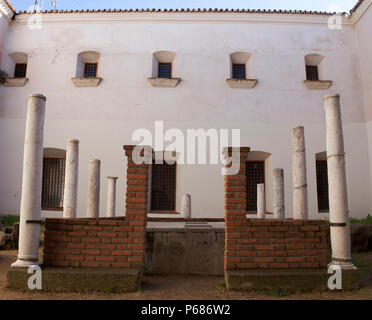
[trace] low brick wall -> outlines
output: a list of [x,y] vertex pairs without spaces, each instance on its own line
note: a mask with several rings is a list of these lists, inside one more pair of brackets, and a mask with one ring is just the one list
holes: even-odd
[[267,220],[249,219],[240,220],[231,220],[227,222],[227,231],[225,250],[225,270],[260,269],[314,269],[325,268],[327,264],[327,235],[325,221],[315,220]]
[[142,225],[137,226],[124,219],[46,219],[46,226],[44,244],[44,253],[43,262],[44,266],[65,267],[92,267],[103,268],[107,267],[136,268],[143,266],[143,262],[145,246],[144,229]]

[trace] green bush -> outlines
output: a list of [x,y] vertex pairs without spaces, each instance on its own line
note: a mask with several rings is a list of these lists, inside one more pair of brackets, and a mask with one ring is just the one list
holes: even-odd
[[5,217],[0,217],[0,221],[3,227],[6,226],[13,226],[15,223],[19,222],[19,217],[17,216],[3,216]]
[[366,218],[360,219],[351,218],[350,221],[351,224],[372,224],[372,217],[369,213],[368,216]]

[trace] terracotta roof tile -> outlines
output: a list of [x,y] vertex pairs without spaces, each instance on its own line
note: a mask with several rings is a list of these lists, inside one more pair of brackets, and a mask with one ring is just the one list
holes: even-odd
[[16,9],[14,7],[10,2],[11,1],[5,0],[4,0],[5,2],[13,12],[14,13],[16,13]]
[[350,14],[354,13],[364,1],[365,0],[359,0],[354,7],[350,10]]
[[[318,11],[294,10],[277,10],[255,9],[235,9],[199,8],[194,9],[186,8],[184,9],[101,9],[93,10],[95,9],[73,10],[47,10],[40,12],[45,14],[56,13],[95,13],[104,12],[113,13],[122,12],[126,13],[139,12],[143,13],[144,12],[183,12],[187,13],[192,12],[200,12],[204,13],[209,12],[220,13],[224,12],[233,13],[255,13],[278,14],[292,14],[315,15],[332,15],[336,13],[334,11],[333,13]],[[24,14],[31,13],[30,11],[20,11],[16,14]]]

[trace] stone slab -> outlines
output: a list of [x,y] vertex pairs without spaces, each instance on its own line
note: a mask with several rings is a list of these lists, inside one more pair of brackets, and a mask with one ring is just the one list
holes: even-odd
[[[85,293],[100,292],[109,293],[136,292],[141,282],[143,273],[141,269],[96,268],[64,268],[42,267],[42,292],[74,292]],[[29,291],[27,283],[31,274],[27,274],[27,268],[9,268],[7,275],[7,288],[25,291]]]
[[[308,292],[316,290],[324,291],[328,290],[328,280],[331,275],[327,273],[327,270],[280,270],[276,271],[270,270],[248,270],[233,270],[225,271],[225,275],[226,285],[229,290],[271,290],[280,288],[282,290],[286,290],[292,292]],[[358,281],[358,275],[357,271],[343,271],[342,284],[343,290],[353,290],[359,288]]]

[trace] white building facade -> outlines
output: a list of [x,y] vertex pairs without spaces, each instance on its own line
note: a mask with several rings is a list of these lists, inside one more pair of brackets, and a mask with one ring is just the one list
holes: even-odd
[[[63,161],[67,141],[72,138],[80,140],[80,158],[78,196],[78,217],[86,217],[89,160],[101,159],[101,186],[100,217],[106,214],[107,176],[119,177],[117,184],[117,215],[125,215],[126,167],[123,145],[137,144],[131,138],[136,129],[145,128],[155,133],[155,121],[163,121],[164,130],[175,128],[187,135],[186,129],[230,129],[240,129],[240,144],[251,148],[251,185],[247,185],[247,194],[257,182],[265,182],[267,210],[272,213],[272,173],[274,168],[284,168],[286,216],[292,217],[292,188],[291,129],[299,125],[305,126],[309,207],[309,217],[315,219],[328,217],[324,170],[325,150],[325,126],[323,96],[336,93],[341,94],[350,213],[352,217],[364,217],[372,212],[372,0],[360,1],[351,14],[333,17],[326,13],[237,11],[158,11],[44,12],[37,15],[36,25],[32,22],[36,14],[21,12],[16,14],[8,2],[0,0],[0,35],[1,69],[5,77],[0,88],[0,214],[19,215],[22,178],[22,167],[27,96],[32,93],[43,93],[47,98],[44,145],[45,149],[45,192],[61,192],[55,185],[63,180]],[[221,174],[221,165],[177,164],[171,183],[173,190],[170,207],[163,210],[148,210],[158,216],[172,216],[180,212],[183,194],[192,195],[192,217],[219,218],[224,217],[224,178]],[[58,194],[49,207],[46,194],[43,216],[58,217],[62,215]],[[249,216],[254,216],[254,205],[246,209]],[[248,202],[254,203],[254,192]]]

